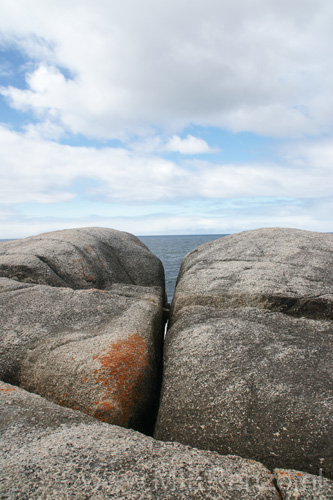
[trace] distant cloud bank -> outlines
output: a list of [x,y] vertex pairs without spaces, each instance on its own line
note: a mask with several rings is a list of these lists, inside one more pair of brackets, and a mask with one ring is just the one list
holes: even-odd
[[[112,224],[138,234],[214,232],[221,233],[268,225],[295,226],[306,229],[333,230],[328,214],[332,208],[333,162],[333,69],[331,49],[333,45],[333,3],[329,0],[276,1],[266,0],[223,2],[219,0],[173,0],[163,1],[105,0],[91,1],[59,0],[3,0],[0,9],[0,147],[0,238],[18,236],[26,232],[89,224]],[[226,147],[227,134],[233,134],[233,151]],[[239,161],[239,151],[244,148],[243,158]]]

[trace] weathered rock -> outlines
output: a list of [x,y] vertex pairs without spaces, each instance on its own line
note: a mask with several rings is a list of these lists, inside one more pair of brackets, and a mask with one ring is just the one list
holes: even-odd
[[274,313],[255,308],[217,310],[201,306],[195,306],[182,309],[166,337],[162,397],[155,434],[156,439],[179,442],[204,449],[211,449],[224,454],[231,453],[261,461],[271,468],[281,464],[285,467],[315,472],[319,471],[319,458],[325,458],[325,472],[333,470],[332,451],[332,409],[330,403],[332,388],[330,381],[332,370],[332,355],[330,350],[333,330],[331,322],[288,317],[280,313]]
[[[333,393],[332,375],[333,369],[332,345],[333,341],[333,323],[326,311],[321,309],[323,295],[330,308],[332,296],[333,235],[321,235],[289,230],[261,230],[228,237],[203,245],[188,255],[183,262],[172,306],[171,328],[167,333],[164,350],[164,368],[161,400],[155,434],[156,439],[181,442],[188,445],[257,460],[271,468],[278,467],[302,470],[316,475],[323,458],[323,476],[333,477],[332,397]],[[292,296],[295,308],[284,308],[284,303]],[[315,318],[322,314],[323,320],[308,318],[312,313]],[[301,256],[304,245],[305,259]],[[247,307],[249,303],[257,307]],[[280,311],[288,311],[288,316]]]
[[146,286],[159,286],[164,288],[164,270],[161,262],[139,239],[128,233],[106,228],[91,227],[87,228],[71,229],[46,233],[24,239],[0,243],[0,276],[12,278],[23,282],[43,284],[60,287],[70,287],[74,289],[82,289],[91,288],[108,289],[115,283],[132,284]]
[[275,475],[276,483],[283,500],[333,500],[333,482],[320,476],[317,476],[294,470],[275,469]]
[[109,229],[90,228],[55,232],[0,245],[0,269],[10,277],[0,277],[0,379],[21,386],[60,404],[81,410],[107,422],[151,432],[156,410],[160,382],[161,358],[164,324],[163,311],[164,293],[164,272],[161,262],[134,236]]
[[60,404],[81,410],[108,422],[144,430],[152,423],[159,383],[160,360],[163,337],[162,309],[163,303],[163,291],[159,288],[124,285],[114,285],[111,290],[78,290],[20,283],[0,277],[0,328],[2,333],[0,341],[0,378],[42,395]]
[[133,431],[99,422],[84,414],[55,405],[38,396],[0,382],[0,427],[1,431],[0,484],[0,498],[13,500],[32,499],[52,499],[103,500],[110,499],[189,499],[262,500],[277,499],[277,492],[272,481],[273,477],[262,464],[232,456],[223,457],[213,452],[200,451],[175,443],[163,443]]
[[203,244],[191,252],[183,259],[173,300],[174,318],[182,307],[195,304],[217,307],[240,307],[253,306],[283,312],[292,315],[323,319],[333,319],[333,268],[332,264],[333,246],[333,234],[311,232],[292,229],[270,228],[245,232],[228,236]]

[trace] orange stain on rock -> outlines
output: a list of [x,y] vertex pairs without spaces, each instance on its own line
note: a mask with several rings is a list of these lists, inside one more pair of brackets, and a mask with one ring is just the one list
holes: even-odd
[[95,247],[86,246],[86,251],[91,255],[94,253]]
[[6,394],[6,395],[11,393],[17,391],[17,388],[13,387],[3,387],[5,388],[0,387],[0,392]]
[[281,476],[281,478],[283,478],[288,477],[286,478],[291,479],[293,478],[292,474],[287,471],[282,470],[278,470],[275,472]]
[[75,260],[74,263],[76,263],[79,271],[80,273],[81,278],[83,278],[87,281],[89,282],[93,282],[94,280],[93,276],[91,276],[89,267],[87,263],[80,257],[80,258]]
[[[123,340],[119,340],[110,344],[106,350],[97,358],[103,368],[94,371],[96,382],[103,387],[103,392],[102,399],[98,402],[98,407],[95,412],[95,416],[101,420],[110,422],[124,426],[128,425],[129,418],[133,407],[140,396],[140,392],[144,374],[148,365],[148,349],[145,339],[138,334],[140,333],[136,333]],[[114,407],[120,407],[121,413],[119,416],[114,415]]]

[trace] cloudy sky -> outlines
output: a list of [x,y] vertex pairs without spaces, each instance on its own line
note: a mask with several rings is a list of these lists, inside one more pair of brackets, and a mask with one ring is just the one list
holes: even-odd
[[129,231],[137,235],[161,234],[229,233],[266,226],[295,227],[318,231],[332,231],[333,187],[333,0],[0,0],[0,238],[21,237],[62,228],[96,225]]

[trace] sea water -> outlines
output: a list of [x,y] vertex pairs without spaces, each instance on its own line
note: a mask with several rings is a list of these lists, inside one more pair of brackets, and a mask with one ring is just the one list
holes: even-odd
[[163,264],[165,272],[165,282],[168,301],[171,302],[173,296],[176,283],[181,262],[185,255],[192,250],[203,243],[226,236],[222,234],[219,235],[215,234],[213,235],[179,235],[157,236],[139,236],[139,238],[153,253],[159,257]]
[[[219,235],[213,234],[215,235],[178,235],[156,236],[140,236],[138,237],[153,253],[159,257],[163,264],[165,272],[166,294],[167,292],[168,301],[171,302],[173,296],[180,265],[183,258],[187,253],[203,243],[225,236],[224,234]],[[8,241],[10,240],[0,240],[1,241]]]

